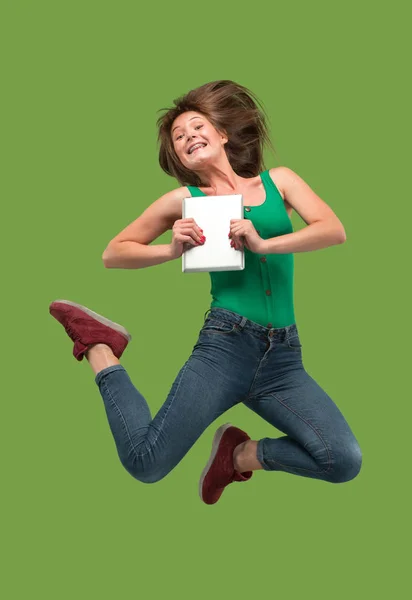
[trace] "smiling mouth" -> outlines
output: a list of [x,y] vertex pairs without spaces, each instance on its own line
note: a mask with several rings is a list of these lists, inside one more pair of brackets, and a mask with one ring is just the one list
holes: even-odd
[[207,146],[206,145],[206,144],[201,143],[203,144],[198,146],[199,147],[194,148],[194,150],[189,149],[189,150],[188,154],[190,155],[197,151],[198,150],[202,149]]

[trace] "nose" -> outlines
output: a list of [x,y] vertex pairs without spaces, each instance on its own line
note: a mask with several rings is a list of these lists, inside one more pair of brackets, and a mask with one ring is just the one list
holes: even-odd
[[196,137],[195,134],[188,134],[187,137],[186,147],[188,148],[188,147],[191,143],[193,138]]

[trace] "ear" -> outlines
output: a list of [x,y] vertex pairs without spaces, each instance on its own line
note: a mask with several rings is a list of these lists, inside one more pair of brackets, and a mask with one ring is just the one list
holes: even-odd
[[228,138],[227,133],[226,131],[221,131],[220,133],[222,144],[223,145],[227,143],[228,142]]

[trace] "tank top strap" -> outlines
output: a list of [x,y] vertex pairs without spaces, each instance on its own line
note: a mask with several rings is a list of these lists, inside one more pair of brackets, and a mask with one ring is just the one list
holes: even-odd
[[274,185],[272,180],[269,174],[269,170],[266,170],[260,174],[266,188],[267,185],[273,189]]
[[188,184],[187,188],[192,197],[196,197],[205,196],[205,195],[198,187],[194,186],[189,186]]
[[275,197],[283,201],[283,198],[279,190],[269,173],[269,169],[260,174],[265,187],[268,193],[269,191],[273,193],[275,193]]

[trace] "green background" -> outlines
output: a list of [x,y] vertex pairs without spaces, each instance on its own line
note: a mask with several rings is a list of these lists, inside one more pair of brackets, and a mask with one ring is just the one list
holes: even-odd
[[[408,585],[410,444],[408,246],[410,207],[409,155],[410,151],[407,42],[409,31],[403,4],[300,2],[140,4],[132,1],[3,2],[0,8],[2,195],[2,504],[3,598],[11,599],[121,598],[248,598],[252,597],[375,598],[403,597]],[[94,376],[87,362],[77,363],[64,330],[48,313],[48,304],[59,297],[78,302],[124,325],[134,337],[121,362],[155,414],[192,349],[210,301],[209,274],[182,275],[180,260],[143,270],[106,270],[100,258],[108,242],[160,195],[178,185],[157,166],[156,113],[191,88],[224,77],[252,88],[267,108],[276,155],[267,154],[267,167],[285,165],[297,172],[336,213],[346,227],[347,243],[323,250],[295,255],[295,306],[306,369],[333,398],[347,418],[364,452],[360,477],[340,486],[281,473],[256,473],[250,485],[230,485],[217,505],[209,507],[199,501],[197,486],[217,425],[229,421],[246,430],[255,439],[280,433],[241,405],[214,423],[170,475],[154,486],[135,481],[120,465]],[[154,243],[170,242],[170,231]],[[295,230],[305,225],[294,213]]]

